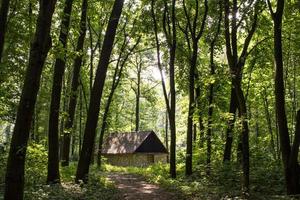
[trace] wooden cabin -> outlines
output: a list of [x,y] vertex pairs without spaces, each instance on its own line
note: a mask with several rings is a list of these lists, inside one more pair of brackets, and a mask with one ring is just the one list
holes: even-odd
[[137,166],[141,167],[150,165],[159,162],[167,163],[167,158],[168,152],[166,148],[158,137],[154,131],[139,131],[137,132],[112,133],[107,136],[103,144],[102,155],[106,158],[108,163],[113,165],[122,166]]

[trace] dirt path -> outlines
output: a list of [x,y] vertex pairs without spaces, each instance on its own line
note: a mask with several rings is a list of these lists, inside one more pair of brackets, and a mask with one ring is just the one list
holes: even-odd
[[116,186],[120,191],[122,195],[122,200],[173,200],[177,199],[175,194],[173,194],[161,188],[157,185],[146,182],[143,178],[136,175],[124,173],[110,173],[112,174],[108,174],[108,178],[116,184]]

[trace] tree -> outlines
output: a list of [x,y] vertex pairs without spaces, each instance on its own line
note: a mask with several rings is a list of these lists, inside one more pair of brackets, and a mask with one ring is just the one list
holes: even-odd
[[77,54],[74,60],[73,66],[73,70],[71,86],[71,94],[69,98],[69,103],[67,113],[67,119],[65,123],[65,129],[63,137],[62,159],[62,161],[61,165],[64,166],[68,166],[69,164],[70,145],[71,139],[71,132],[73,125],[74,120],[77,101],[79,83],[81,67],[82,63],[84,42],[86,34],[86,24],[87,12],[88,4],[87,0],[83,0],[82,3],[81,13],[80,26],[80,34],[77,40],[77,44],[76,49]]
[[[210,175],[210,170],[211,166],[210,165],[211,161],[212,135],[212,129],[213,111],[214,105],[213,107],[214,99],[214,89],[215,85],[213,81],[209,86],[208,97],[208,103],[207,130],[207,134],[206,139],[207,137],[207,174]],[[222,2],[220,1],[218,2],[219,6],[219,14],[217,21],[216,25],[214,25],[216,30],[209,38],[210,52],[210,64],[209,62],[210,70],[210,74],[211,76],[215,76],[216,72],[216,66],[214,58],[215,58],[215,47],[220,33],[222,17],[223,12],[222,11]]]
[[55,60],[53,78],[51,98],[49,120],[48,143],[48,168],[47,183],[60,183],[59,166],[59,117],[61,94],[64,74],[66,62],[66,57],[68,34],[72,8],[73,0],[66,0],[60,29],[59,42],[62,48],[60,54]]
[[170,12],[168,3],[164,0],[163,24],[163,31],[168,44],[169,52],[169,74],[170,96],[169,112],[170,136],[170,174],[172,178],[176,178],[176,118],[175,114],[176,110],[176,101],[175,80],[175,60],[177,43],[177,39],[176,34],[177,34],[176,25],[176,17],[175,13],[176,5],[176,0],[172,0],[171,6],[171,10]]
[[[249,192],[249,127],[247,119],[247,109],[246,102],[243,90],[241,85],[243,70],[246,60],[248,53],[248,48],[257,26],[257,22],[259,5],[259,1],[255,2],[253,7],[252,3],[248,5],[242,5],[238,6],[238,1],[236,0],[231,1],[225,0],[224,5],[225,13],[225,17],[224,21],[225,29],[226,53],[228,64],[230,69],[232,84],[231,97],[236,98],[237,102],[237,107],[239,111],[239,115],[242,121],[241,141],[242,153],[242,160],[243,178],[242,182],[243,186],[243,189],[246,194]],[[249,29],[244,42],[242,48],[240,55],[238,55],[238,30],[243,22],[245,16],[242,16],[240,20],[237,17],[238,10],[244,6],[249,8],[244,11],[243,15],[248,15],[251,10],[254,10],[253,19],[252,23]],[[254,7],[253,9],[250,8]]]
[[91,95],[86,124],[84,134],[83,142],[79,160],[77,168],[75,181],[83,180],[84,182],[88,182],[88,177],[89,167],[92,155],[95,138],[98,119],[100,107],[100,102],[104,85],[106,74],[113,45],[119,20],[123,9],[124,0],[115,0],[115,1],[108,24],[103,43],[100,58],[92,91]]
[[8,12],[10,4],[10,0],[4,0],[1,2],[0,13],[0,45],[0,62],[1,64],[3,50],[4,48],[5,36],[7,24],[7,20]]
[[288,128],[287,121],[285,106],[285,98],[284,69],[282,51],[282,20],[284,9],[285,0],[277,0],[276,10],[275,13],[269,0],[267,1],[273,22],[274,46],[275,72],[275,104],[277,120],[278,128],[280,139],[280,144],[283,164],[284,168],[285,180],[286,184],[287,194],[300,194],[300,174],[299,176],[300,168],[298,162],[298,156],[300,140],[300,109],[297,113],[296,120],[296,126],[295,131],[294,140],[291,147],[290,137]]
[[188,76],[189,82],[189,105],[187,131],[186,159],[186,172],[185,170],[186,175],[192,175],[192,164],[193,142],[193,118],[195,107],[194,108],[195,102],[195,97],[194,93],[195,89],[195,75],[196,71],[199,45],[199,41],[202,37],[205,26],[208,10],[208,4],[207,0],[204,1],[204,13],[202,18],[201,23],[199,23],[200,1],[196,0],[195,3],[194,17],[191,17],[191,15],[187,8],[185,1],[183,1],[183,5],[185,17],[187,22],[186,23],[186,27],[181,29],[184,34],[187,41],[188,47],[189,52],[191,52],[188,59],[190,64],[189,71],[189,78]]
[[[166,85],[163,74],[163,69],[161,59],[161,47],[158,35],[158,23],[156,17],[155,9],[154,8],[155,4],[154,0],[151,0],[151,16],[153,21],[154,31],[155,40],[156,50],[157,64],[160,74],[161,82],[162,84],[163,94],[166,106],[166,111],[165,134],[165,138],[166,146],[167,150],[169,150],[168,139],[168,122],[169,124],[168,118],[170,111],[171,113],[170,106],[169,97],[167,93]],[[169,160],[169,155],[168,157],[168,162]]]
[[39,88],[41,75],[44,63],[51,45],[50,29],[51,25],[52,17],[55,8],[56,0],[48,0],[50,1],[40,0],[40,8],[37,20],[36,30],[29,57],[29,62],[26,73],[21,98],[19,104],[15,125],[11,142],[10,150],[7,164],[7,168],[5,182],[5,194],[4,198],[8,200],[12,199],[19,200],[23,199],[24,181],[24,168],[27,146],[34,108]]

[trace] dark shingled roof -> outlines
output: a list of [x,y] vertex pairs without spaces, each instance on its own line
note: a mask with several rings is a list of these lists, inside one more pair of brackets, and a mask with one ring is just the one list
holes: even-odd
[[140,131],[136,132],[114,133],[112,133],[107,136],[102,149],[102,154],[120,154],[143,153],[168,153],[165,147],[154,132],[152,131]]

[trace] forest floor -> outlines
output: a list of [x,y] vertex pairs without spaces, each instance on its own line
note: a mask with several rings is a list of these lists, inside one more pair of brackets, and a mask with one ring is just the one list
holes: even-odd
[[159,185],[147,182],[144,178],[138,175],[134,174],[118,172],[113,172],[115,173],[109,173],[107,176],[108,179],[113,182],[115,186],[120,192],[122,196],[122,199],[127,200],[167,200],[171,199],[174,200],[178,199],[176,194],[167,191],[159,186]]

